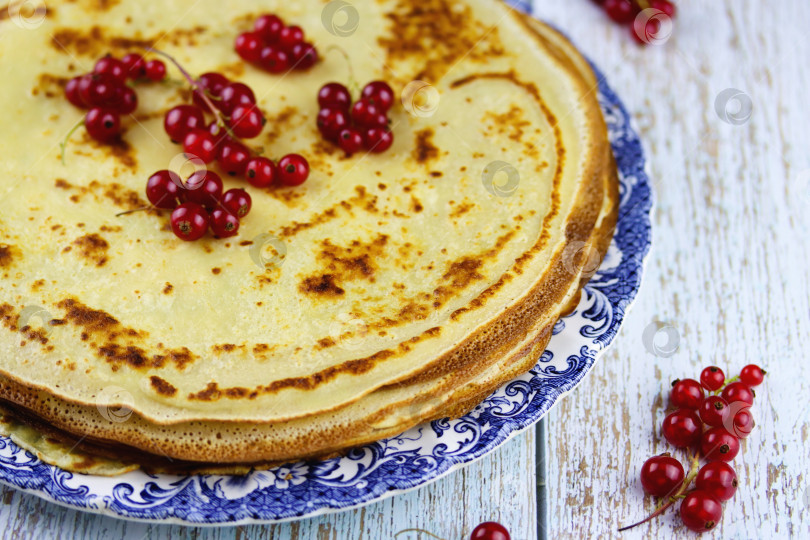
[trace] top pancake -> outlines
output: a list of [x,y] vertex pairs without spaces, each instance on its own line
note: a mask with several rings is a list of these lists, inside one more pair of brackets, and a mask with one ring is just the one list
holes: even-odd
[[[6,157],[0,165],[5,202],[0,227],[0,373],[18,383],[75,404],[126,406],[157,425],[193,421],[278,422],[343,408],[382,387],[467,370],[474,377],[478,360],[497,357],[522,341],[534,321],[559,313],[561,303],[579,277],[578,268],[552,272],[568,244],[588,241],[600,210],[606,136],[597,104],[582,76],[529,30],[523,18],[495,0],[395,2],[355,2],[359,24],[350,36],[333,35],[322,22],[322,2],[263,2],[261,8],[303,27],[323,55],[331,43],[346,50],[359,83],[384,77],[398,93],[414,81],[428,82],[438,95],[412,114],[399,104],[391,111],[395,144],[386,154],[349,157],[322,141],[315,127],[317,89],[328,81],[349,79],[344,59],[332,52],[310,72],[273,76],[242,63],[233,50],[233,39],[257,14],[254,2],[201,0],[191,8],[183,1],[110,3],[100,12],[96,2],[48,2],[48,15],[36,29],[0,21],[0,64],[5,124],[0,139]],[[119,145],[97,145],[79,131],[61,164],[58,143],[81,116],[63,97],[59,84],[88,69],[99,55],[128,53],[140,45],[152,45],[174,55],[194,74],[217,70],[252,87],[270,123],[258,140],[272,157],[295,151],[309,158],[313,172],[305,185],[292,189],[250,190],[254,206],[236,238],[183,243],[166,230],[167,215],[143,212],[115,218],[117,212],[140,206],[146,178],[155,170],[167,168],[180,151],[162,130],[163,111],[184,101],[183,91],[165,84],[139,88],[140,107]],[[499,186],[507,174],[493,174],[505,163],[514,171],[511,184]],[[226,178],[226,189],[245,184]],[[284,257],[266,253],[273,245]]]

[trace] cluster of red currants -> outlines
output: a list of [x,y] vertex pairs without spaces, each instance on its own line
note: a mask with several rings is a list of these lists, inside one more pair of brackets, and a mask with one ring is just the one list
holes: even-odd
[[287,26],[280,17],[272,14],[265,14],[255,19],[253,31],[240,34],[235,40],[235,49],[237,53],[243,60],[257,65],[269,72],[274,74],[287,72],[291,69],[298,70],[305,70],[311,68],[318,60],[318,53],[314,45],[306,41],[304,31],[297,25]]
[[644,28],[635,28],[636,17],[645,9],[654,9],[673,19],[676,13],[676,6],[669,0],[591,0],[596,4],[601,6],[612,20],[621,25],[629,25],[631,35],[641,44],[646,44],[650,41],[645,39],[645,35],[654,35],[658,32],[660,23],[657,17],[650,17],[643,22]]
[[216,237],[221,238],[237,235],[240,224],[239,220],[248,214],[252,205],[252,199],[245,190],[236,188],[223,192],[223,183],[218,174],[209,170],[197,170],[183,183],[178,174],[167,170],[162,170],[153,174],[148,180],[146,190],[147,197],[153,206],[160,209],[172,209],[171,226],[174,234],[182,240],[191,241],[196,240],[205,235],[209,228]]
[[318,94],[318,102],[320,109],[317,118],[317,127],[325,139],[338,145],[348,156],[363,149],[370,152],[379,153],[386,151],[393,143],[393,133],[388,129],[389,119],[387,114],[394,102],[394,93],[390,86],[383,81],[374,81],[367,84],[362,90],[360,99],[353,104],[350,92],[344,85],[334,82],[323,85]]
[[92,138],[102,142],[109,142],[121,133],[121,115],[130,114],[136,110],[138,103],[137,93],[127,82],[134,81],[162,81],[166,75],[166,65],[160,60],[146,60],[139,54],[131,53],[120,59],[108,55],[99,59],[96,63],[92,72],[74,78],[68,81],[65,87],[65,95],[70,103],[81,109],[89,109],[84,120],[85,129]]
[[[692,531],[703,532],[715,527],[722,515],[722,504],[735,494],[738,482],[735,470],[727,463],[734,459],[740,450],[740,439],[747,437],[755,426],[751,410],[755,396],[753,387],[762,383],[766,372],[755,364],[744,366],[739,376],[728,380],[720,368],[711,365],[702,371],[699,382],[693,379],[678,380],[673,383],[669,402],[678,409],[667,415],[662,426],[663,437],[676,448],[695,448],[690,474],[686,476],[683,467],[679,461],[667,454],[651,458],[644,463],[640,475],[642,486],[647,493],[659,497],[667,497],[668,501],[642,523],[661,513],[677,500],[682,498],[680,512],[683,523]],[[702,456],[706,463],[699,468],[698,455]],[[693,479],[696,486],[694,490],[688,491]]]

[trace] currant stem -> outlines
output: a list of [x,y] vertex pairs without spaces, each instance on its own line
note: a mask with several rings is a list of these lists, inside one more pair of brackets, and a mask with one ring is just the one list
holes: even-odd
[[68,143],[70,138],[76,130],[80,127],[84,125],[85,120],[82,118],[75,124],[60,143],[60,150],[61,148],[60,157],[61,161],[63,165],[66,165],[65,158],[66,147]]
[[444,540],[443,538],[436,535],[426,530],[418,528],[408,528],[410,529],[401,530],[395,534],[395,538],[404,533],[413,532],[423,533],[439,540]]
[[648,0],[636,0],[638,7],[642,10],[650,8],[651,6]]
[[699,455],[697,452],[690,458],[690,469],[689,473],[684,480],[681,486],[667,501],[656,508],[653,513],[644,519],[636,523],[618,529],[618,532],[622,532],[643,524],[650,521],[656,517],[662,514],[677,501],[685,497],[685,492],[689,487],[698,474],[699,468]]
[[356,96],[360,94],[360,86],[355,77],[350,58],[347,52],[339,46],[334,44],[327,47],[324,54],[326,54],[333,50],[338,52],[342,55],[346,62],[349,75],[348,84],[350,92]]
[[115,217],[119,217],[137,212],[142,211],[144,211],[149,209],[153,206],[149,205],[147,206],[143,206],[138,208],[132,209],[115,214]]

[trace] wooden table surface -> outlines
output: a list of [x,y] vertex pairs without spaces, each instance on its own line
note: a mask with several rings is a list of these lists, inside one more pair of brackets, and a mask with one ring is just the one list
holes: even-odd
[[[673,36],[665,44],[641,49],[631,41],[625,29],[611,24],[589,0],[536,0],[535,13],[564,30],[599,65],[635,116],[647,148],[657,201],[654,218],[654,243],[640,295],[612,348],[603,356],[585,382],[555,407],[537,430],[529,430],[478,462],[427,487],[353,511],[280,525],[204,529],[134,523],[68,510],[6,487],[1,488],[0,533],[7,538],[258,539],[387,539],[408,528],[424,528],[447,540],[465,539],[477,522],[495,518],[508,526],[514,539],[617,537],[616,526],[639,519],[655,506],[642,494],[636,478],[643,460],[669,449],[657,432],[666,407],[665,392],[671,379],[697,376],[704,365],[716,364],[735,374],[746,363],[757,362],[771,371],[757,401],[757,426],[734,463],[742,484],[711,538],[810,538],[810,364],[803,355],[810,350],[810,151],[810,95],[809,3],[805,0],[766,2],[755,0],[681,0]],[[690,536],[673,512],[622,537],[667,538]],[[654,335],[659,352],[644,337],[651,324],[665,328]],[[729,89],[739,89],[738,98],[723,106]],[[398,539],[424,539],[428,536],[405,532]]]

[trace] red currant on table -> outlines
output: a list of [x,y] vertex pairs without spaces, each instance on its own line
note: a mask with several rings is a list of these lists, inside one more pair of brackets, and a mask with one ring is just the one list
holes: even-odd
[[193,129],[203,129],[205,125],[205,120],[203,110],[193,105],[179,105],[169,110],[166,114],[164,120],[164,128],[171,140],[176,142],[183,141],[186,134]]
[[237,137],[245,139],[254,138],[260,134],[266,121],[264,117],[255,105],[238,105],[231,113],[229,124],[232,131]]
[[257,62],[260,58],[260,54],[263,47],[264,46],[261,37],[255,32],[246,32],[237,36],[235,43],[235,49],[238,55],[244,60],[250,62]]
[[730,404],[741,401],[751,405],[753,404],[755,395],[749,386],[741,382],[735,382],[726,386],[720,395]]
[[222,196],[223,190],[223,184],[219,175],[212,171],[208,170],[200,170],[194,172],[186,181],[183,193],[185,201],[192,202],[207,208],[213,208],[217,206]]
[[392,133],[386,129],[382,128],[372,128],[365,132],[364,142],[365,148],[371,152],[376,153],[381,153],[387,150],[392,146],[394,138]]
[[683,467],[679,461],[666,454],[653,457],[647,460],[642,467],[640,475],[640,479],[645,492],[656,497],[663,497],[673,494],[681,485],[685,477],[685,473]]
[[264,157],[254,157],[247,163],[245,176],[251,185],[258,188],[262,188],[270,186],[274,181],[277,175],[276,166],[272,161]]
[[713,428],[703,434],[701,441],[701,453],[706,460],[712,461],[717,460],[726,461],[730,461],[734,459],[738,453],[740,448],[739,440],[723,428]]
[[235,236],[238,232],[240,223],[237,217],[225,209],[217,208],[211,213],[210,220],[210,225],[212,232],[216,237],[225,238]]
[[604,4],[604,8],[609,17],[619,24],[626,24],[632,22],[639,11],[637,7],[632,4],[629,0],[605,0]]
[[722,370],[719,367],[711,366],[706,368],[701,372],[700,381],[703,387],[710,391],[715,391],[720,389],[723,385],[725,381],[725,376]]
[[380,108],[383,113],[387,112],[393,104],[394,100],[394,93],[390,86],[385,81],[372,81],[365,86],[362,91],[361,97],[366,99]]
[[244,145],[238,142],[229,140],[224,140],[221,145],[218,156],[218,163],[227,174],[231,176],[242,176],[245,172],[247,164],[250,159],[250,150]]
[[85,127],[89,135],[98,141],[105,142],[112,140],[120,134],[121,128],[119,115],[112,111],[97,107],[95,107],[89,110],[85,118]]
[[186,202],[177,207],[172,213],[171,218],[171,226],[175,235],[185,241],[194,241],[204,236],[208,229],[210,219],[206,210],[198,204],[191,202]]
[[702,423],[696,411],[689,409],[680,409],[667,416],[664,420],[662,427],[662,432],[667,441],[674,446],[679,448],[688,447],[693,445],[700,441],[702,430]]
[[147,198],[154,207],[161,209],[172,209],[176,207],[181,194],[181,181],[178,175],[167,170],[162,170],[155,173],[148,179],[147,183],[146,192]]
[[306,159],[297,154],[289,154],[279,159],[278,170],[278,176],[281,184],[287,186],[297,186],[303,184],[309,176],[309,165]]
[[151,60],[146,62],[144,67],[147,78],[152,81],[162,81],[166,76],[166,67],[164,63],[160,60]]
[[216,157],[217,151],[215,137],[205,130],[197,128],[189,131],[183,138],[183,149],[185,154],[191,158],[197,158],[206,163],[211,163]]
[[241,219],[249,213],[252,206],[252,200],[249,194],[243,189],[235,188],[227,191],[223,194],[221,202],[222,206],[232,214]]
[[661,11],[670,17],[674,17],[676,13],[676,7],[671,1],[667,0],[650,0],[650,7]]
[[762,370],[759,366],[753,364],[749,364],[742,369],[740,373],[740,381],[750,387],[757,386],[763,382],[766,371]]
[[741,439],[748,437],[753,430],[755,423],[750,408],[745,407],[738,410],[734,415],[730,431],[733,435]]
[[470,540],[512,540],[508,531],[502,524],[495,522],[484,522],[475,527],[470,537]]
[[325,85],[319,90],[318,97],[318,103],[321,109],[331,107],[339,109],[348,110],[351,105],[351,97],[350,93],[346,87],[339,83],[333,82]]
[[675,407],[693,409],[697,409],[703,401],[704,395],[704,390],[700,383],[692,379],[682,379],[673,382],[670,397],[670,401]]
[[723,461],[712,461],[701,468],[696,478],[696,487],[721,502],[727,501],[733,497],[737,489],[738,485],[737,475],[732,467],[727,463]]
[[702,421],[706,424],[713,427],[719,427],[723,426],[727,419],[730,412],[727,402],[721,396],[708,396],[702,403],[700,407],[699,412]]
[[346,128],[341,131],[338,138],[338,143],[340,147],[345,153],[350,155],[359,151],[363,148],[363,136],[360,130],[356,128],[350,127],[351,128]]
[[722,507],[720,503],[704,491],[699,490],[688,493],[682,502],[680,511],[682,520],[689,529],[695,532],[704,532],[713,529],[722,516]]

